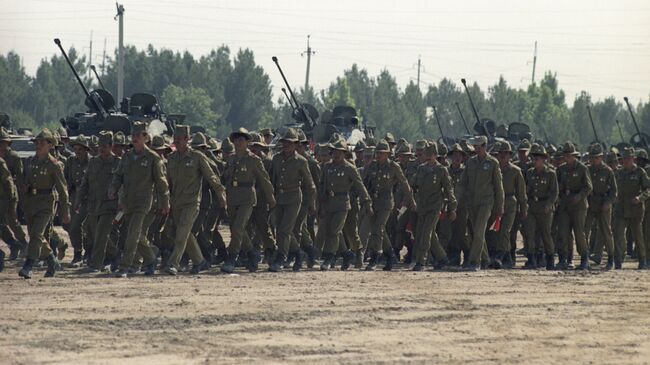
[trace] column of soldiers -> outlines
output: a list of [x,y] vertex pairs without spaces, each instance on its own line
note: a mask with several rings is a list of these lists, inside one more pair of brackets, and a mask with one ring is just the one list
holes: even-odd
[[[356,269],[392,271],[401,262],[414,271],[460,268],[469,271],[516,268],[518,236],[523,238],[524,269],[573,269],[574,243],[580,260],[577,270],[590,270],[590,260],[599,265],[605,251],[608,257],[604,270],[621,269],[627,254],[638,259],[638,269],[648,268],[650,249],[648,154],[643,150],[606,151],[596,143],[582,156],[570,141],[558,148],[522,140],[516,147],[504,140],[489,144],[486,136],[477,136],[450,146],[430,140],[418,140],[412,145],[404,139],[396,141],[390,132],[379,142],[371,138],[349,147],[345,139],[335,133],[328,143],[314,145],[313,156],[304,131],[289,128],[279,137],[268,129],[255,133],[240,127],[221,142],[202,133],[191,134],[189,126],[177,125],[172,139],[148,135],[146,123],[135,122],[129,135],[104,131],[95,136],[68,139],[64,133],[43,129],[33,140],[37,153],[23,162],[11,148],[11,139],[4,129],[0,137],[0,235],[10,250],[8,260],[25,259],[18,275],[31,279],[35,267],[46,266],[46,278],[56,275],[67,246],[52,227],[59,222],[68,233],[73,253],[70,265],[89,273],[112,272],[114,276],[153,275],[157,270],[170,276],[186,271],[194,275],[218,265],[223,273],[233,273],[239,266],[254,273],[264,261],[271,272],[312,268],[319,262],[321,271],[331,270],[340,262],[340,270]],[[230,242],[225,242],[218,228],[222,222],[230,226]],[[19,221],[19,211],[25,219],[27,235]],[[5,253],[0,249],[0,270],[4,265]]]

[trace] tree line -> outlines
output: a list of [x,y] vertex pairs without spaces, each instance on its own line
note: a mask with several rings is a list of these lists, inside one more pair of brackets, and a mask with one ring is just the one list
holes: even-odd
[[[145,91],[158,96],[164,112],[186,114],[188,123],[204,126],[211,133],[221,138],[234,129],[244,127],[252,130],[264,127],[277,127],[290,121],[291,109],[284,96],[280,95],[274,102],[270,78],[264,69],[256,63],[254,53],[248,49],[241,49],[234,53],[225,45],[198,59],[188,52],[179,53],[168,49],[157,49],[150,45],[145,50],[130,46],[125,47],[124,95]],[[389,132],[412,141],[421,138],[438,138],[440,134],[430,108],[435,105],[445,135],[460,136],[466,133],[455,103],[459,106],[471,129],[475,118],[461,84],[446,78],[422,89],[412,81],[402,89],[392,74],[385,69],[373,77],[364,69],[354,64],[324,90],[295,90],[299,100],[313,104],[320,111],[339,105],[355,106],[363,122],[376,126],[379,135]],[[569,140],[585,145],[595,140],[586,107],[591,106],[596,131],[601,141],[611,145],[621,142],[621,134],[615,120],[620,122],[623,138],[627,141],[636,132],[622,98],[610,97],[596,101],[584,90],[571,102],[559,86],[556,74],[548,71],[539,82],[530,85],[525,89],[511,87],[502,76],[485,90],[476,83],[467,84],[480,116],[506,124],[517,122],[528,124],[536,137],[557,143]],[[62,56],[56,55],[41,61],[34,76],[27,75],[18,54],[10,52],[0,56],[0,111],[9,114],[16,126],[36,129],[57,125],[60,118],[85,110],[83,93]],[[89,77],[86,58],[73,48],[67,53],[88,88],[98,88],[98,81]],[[106,88],[116,96],[117,72],[115,57],[108,60],[106,68],[101,71]],[[650,100],[644,100],[634,107],[639,125],[643,132],[650,133]]]

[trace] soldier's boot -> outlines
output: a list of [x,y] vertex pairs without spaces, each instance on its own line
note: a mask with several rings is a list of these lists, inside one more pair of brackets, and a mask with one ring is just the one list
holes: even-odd
[[280,272],[283,270],[286,259],[286,258],[282,253],[278,252],[276,252],[275,258],[270,266],[269,265],[268,271],[273,272]]
[[270,265],[273,261],[275,252],[275,247],[269,247],[264,250],[263,262]]
[[315,266],[317,257],[318,257],[318,249],[312,244],[307,247],[305,252],[306,254],[306,264],[307,268],[311,269]]
[[146,276],[152,276],[155,274],[156,268],[157,260],[154,260],[153,262],[149,264],[142,267],[143,274]]
[[609,256],[607,262],[606,266],[605,266],[604,270],[608,271],[612,269],[614,265],[614,258],[611,256]]
[[510,252],[510,256],[514,267],[516,263],[516,258],[517,254],[516,249],[511,249]]
[[636,258],[636,253],[634,249],[634,245],[632,240],[628,240],[627,243],[627,249],[626,251],[628,256],[629,256],[632,258]]
[[575,269],[577,270],[581,270],[581,271],[590,269],[589,264],[589,260],[588,255],[582,255],[581,257],[581,261],[580,265]]
[[179,266],[179,271],[184,272],[188,271],[189,265],[189,257],[185,252],[181,258]]
[[379,259],[379,255],[375,252],[371,252],[368,264],[365,269],[367,271],[374,271],[377,265]]
[[358,250],[360,251],[353,251],[354,255],[355,255],[354,260],[354,268],[357,269],[361,269],[363,266],[363,255],[362,251]]
[[19,255],[19,254],[21,248],[17,245],[19,244],[15,244],[10,246],[10,252],[8,260],[11,261],[13,261],[17,259]]
[[345,271],[349,269],[351,265],[351,264],[355,258],[355,254],[350,250],[349,249],[342,253],[342,259],[343,257],[342,263],[340,269],[341,271]]
[[224,249],[220,249],[217,251],[217,255],[213,257],[213,261],[212,262],[213,265],[219,265],[223,263],[227,258],[227,251]]
[[385,271],[392,271],[395,261],[396,263],[396,258],[394,252],[391,250],[386,251],[388,252],[384,252],[385,262],[385,264],[382,270]]
[[424,270],[424,265],[421,264],[421,263],[417,263],[413,266],[412,271],[419,272]]
[[433,268],[436,271],[442,271],[446,269],[448,267],[449,263],[449,259],[446,257],[436,261]]
[[448,256],[449,258],[449,264],[452,266],[460,266],[460,252],[456,250],[454,250],[450,252]]
[[503,254],[504,253],[498,252],[491,257],[489,265],[489,268],[498,270],[503,268],[503,264],[502,260]]
[[295,254],[295,260],[292,269],[294,272],[298,272],[303,269],[302,268],[305,255],[303,251],[299,249]]
[[594,255],[590,255],[589,258],[594,264],[599,265],[600,265],[602,261],[602,257],[600,255],[592,254]]
[[412,263],[413,259],[413,255],[412,250],[411,248],[407,247],[407,252],[404,258],[404,263],[408,265]]
[[538,253],[536,259],[536,263],[538,268],[542,268],[546,266],[546,262],[545,255],[544,253]]
[[555,266],[554,261],[555,260],[554,255],[550,254],[547,254],[546,257],[546,270],[555,270]]
[[57,257],[59,261],[61,261],[65,258],[66,252],[69,247],[67,243],[66,242],[62,242],[64,243],[60,244],[57,250]]
[[559,254],[558,263],[556,266],[556,270],[566,270],[567,268],[567,263],[566,256],[562,255],[564,254]]
[[55,255],[51,253],[51,255],[47,257],[47,265],[48,267],[44,276],[45,277],[54,277],[57,270],[58,270],[59,266],[58,261]]
[[527,270],[533,270],[537,268],[537,264],[536,255],[534,254],[528,254],[527,257],[528,260],[525,264],[523,268]]
[[73,267],[76,268],[80,267],[83,259],[82,255],[82,251],[76,251],[75,250],[73,259],[70,264],[72,268]]
[[202,262],[198,263],[194,263],[190,271],[190,274],[195,275],[200,273],[201,272],[210,268],[210,263],[208,260],[204,259]]
[[328,271],[335,260],[335,255],[328,253],[324,253],[322,256],[322,260],[320,268],[321,271]]
[[572,270],[576,268],[575,267],[573,263],[573,255],[571,254],[570,253],[567,257],[567,263],[566,267],[568,270]]
[[0,250],[0,271],[1,273],[4,269],[4,266],[5,254],[3,250]]
[[234,257],[233,257],[228,253],[226,253],[226,256],[220,268],[220,271],[226,273],[233,273],[235,269],[236,263],[236,261]]
[[29,259],[26,259],[23,265],[23,266],[19,272],[19,276],[29,280],[32,276],[32,272],[33,260],[28,258]]
[[178,274],[178,270],[175,267],[171,266],[167,266],[164,268],[164,272],[169,275],[174,276],[175,276]]
[[253,249],[246,253],[247,260],[246,265],[247,270],[252,273],[257,271],[259,266],[259,263],[261,259],[260,253],[255,249]]
[[514,267],[514,262],[512,261],[512,257],[510,253],[506,253],[503,257],[503,262],[502,260],[503,268],[506,269],[513,269]]
[[646,260],[640,259],[639,262],[638,266],[638,270],[643,270],[647,269],[648,266],[647,265],[645,261]]
[[291,267],[292,263],[295,261],[296,257],[296,252],[289,252],[289,253],[284,261],[284,267],[287,268]]

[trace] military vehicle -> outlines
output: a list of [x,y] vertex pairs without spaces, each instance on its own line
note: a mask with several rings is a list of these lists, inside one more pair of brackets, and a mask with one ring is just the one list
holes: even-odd
[[114,132],[121,131],[128,134],[133,122],[140,121],[147,123],[150,135],[172,134],[178,119],[182,119],[179,115],[169,116],[164,113],[158,100],[154,95],[146,93],[136,93],[122,100],[118,109],[114,98],[111,93],[104,89],[88,90],[69,59],[58,38],[54,40],[68,64],[86,97],[84,103],[88,110],[61,119],[60,122],[67,131],[69,136],[75,136],[80,134],[89,135],[95,135],[104,130],[109,130]]

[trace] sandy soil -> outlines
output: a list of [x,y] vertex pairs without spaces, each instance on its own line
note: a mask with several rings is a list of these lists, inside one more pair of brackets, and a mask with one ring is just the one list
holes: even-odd
[[535,271],[430,272],[412,273],[402,266],[398,272],[294,272],[222,275],[215,269],[199,276],[111,278],[101,275],[80,275],[76,269],[67,269],[56,278],[45,280],[41,269],[28,281],[18,278],[16,264],[10,264],[0,277],[0,364],[110,364],[339,363],[477,363],[485,364],[576,363],[650,364],[650,271],[638,272],[631,261],[619,272],[592,271],[588,273]]

